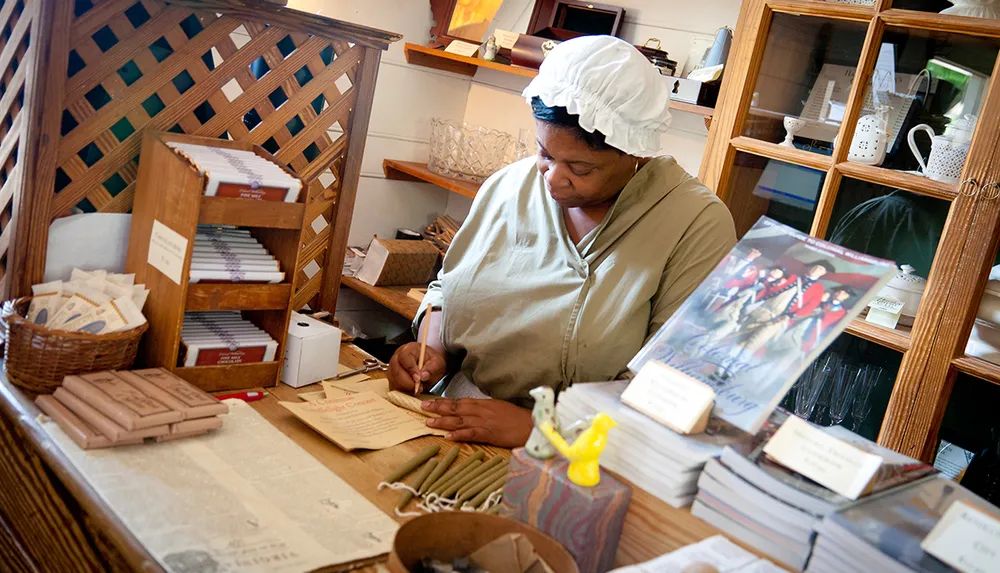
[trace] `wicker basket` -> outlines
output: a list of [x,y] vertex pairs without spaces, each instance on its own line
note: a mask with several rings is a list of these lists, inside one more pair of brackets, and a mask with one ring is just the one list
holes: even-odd
[[141,337],[148,327],[146,323],[127,331],[98,335],[87,333],[52,331],[28,321],[25,317],[32,297],[23,297],[13,302],[13,311],[3,323],[6,335],[5,358],[7,375],[11,382],[21,388],[34,393],[51,393],[60,385],[65,376],[97,371],[127,369],[132,367]]

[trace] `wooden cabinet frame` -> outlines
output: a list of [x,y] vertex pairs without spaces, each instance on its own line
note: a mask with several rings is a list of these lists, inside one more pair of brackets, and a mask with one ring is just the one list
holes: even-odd
[[[928,279],[928,284],[912,331],[890,330],[855,320],[847,332],[904,353],[877,441],[905,454],[932,460],[937,443],[937,434],[958,372],[964,372],[1000,385],[1000,366],[963,354],[1000,238],[1000,185],[984,190],[989,184],[1000,181],[1000,89],[995,65],[960,185],[941,183],[899,171],[847,162],[848,149],[879,50],[881,38],[887,26],[1000,38],[1000,21],[959,17],[890,8],[890,0],[877,0],[873,7],[795,0],[748,0],[743,3],[735,34],[737,40],[727,63],[727,74],[713,121],[700,178],[736,211],[741,206],[728,197],[737,151],[826,172],[810,234],[822,238],[826,235],[840,183],[844,176],[952,202]],[[845,112],[832,157],[820,155],[743,136],[742,131],[762,61],[772,17],[776,12],[867,23],[868,27]]]

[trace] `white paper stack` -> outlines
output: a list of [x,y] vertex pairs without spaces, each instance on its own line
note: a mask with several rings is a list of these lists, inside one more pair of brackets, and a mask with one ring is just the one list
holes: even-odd
[[177,142],[168,142],[168,146],[189,161],[207,180],[204,195],[273,201],[296,202],[302,186],[301,181],[288,173],[275,163],[250,151]]
[[185,313],[181,334],[181,341],[185,348],[183,366],[191,366],[224,365],[274,361],[277,353],[277,342],[267,333],[242,317],[239,311]]
[[276,284],[282,282],[285,275],[280,269],[279,262],[250,234],[249,230],[223,226],[209,226],[199,225],[194,241],[190,271],[190,282],[252,282]]
[[648,417],[622,404],[620,397],[628,382],[577,383],[559,395],[557,411],[562,427],[566,428],[574,422],[602,412],[612,417],[618,425],[609,432],[607,446],[600,460],[603,467],[625,478],[673,507],[683,507],[691,503],[697,490],[697,482],[703,467],[708,460],[719,455],[725,445],[749,437],[741,432],[684,436],[676,433]]
[[675,573],[695,570],[695,565],[709,565],[720,573],[785,573],[786,571],[767,560],[762,559],[740,547],[721,535],[715,535],[697,543],[686,546],[647,562],[614,570],[612,573]]

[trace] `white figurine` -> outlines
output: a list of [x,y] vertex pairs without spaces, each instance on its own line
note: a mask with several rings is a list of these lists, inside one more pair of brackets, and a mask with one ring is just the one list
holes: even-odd
[[540,386],[533,389],[528,393],[535,399],[532,415],[534,426],[525,446],[528,454],[537,459],[549,459],[556,455],[556,451],[554,447],[539,429],[541,423],[548,422],[559,432],[559,425],[555,413],[555,394],[552,388],[545,386]]
[[483,59],[487,61],[494,61],[498,50],[497,42],[496,41],[495,36],[491,36],[487,41],[483,53]]

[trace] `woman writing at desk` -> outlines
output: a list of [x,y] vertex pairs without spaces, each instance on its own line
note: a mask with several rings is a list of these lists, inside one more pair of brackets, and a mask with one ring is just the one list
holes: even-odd
[[427,353],[423,372],[417,370],[419,343],[402,346],[392,358],[388,374],[393,388],[411,393],[419,380],[425,389],[447,374],[457,373],[441,399],[425,403],[426,410],[442,415],[427,423],[450,432],[449,439],[511,447],[524,445],[532,427],[530,389],[545,384],[559,391],[576,382],[611,380],[626,369],[627,363],[735,244],[733,218],[720,200],[669,157],[655,157],[669,120],[667,82],[631,44],[608,36],[590,36],[567,41],[554,48],[524,93],[531,103],[537,126],[538,155],[502,169],[483,184],[464,224],[449,248],[438,280],[431,284],[422,307],[432,304],[430,316],[418,315],[414,324],[430,319]]

